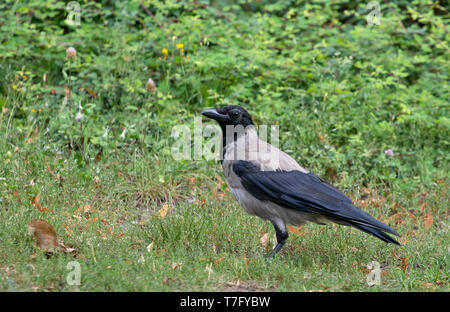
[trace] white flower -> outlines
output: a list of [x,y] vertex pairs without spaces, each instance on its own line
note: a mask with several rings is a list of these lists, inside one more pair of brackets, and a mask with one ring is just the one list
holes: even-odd
[[103,135],[104,138],[107,138],[108,136],[109,131],[109,127],[108,126],[105,130],[104,134]]
[[77,122],[81,122],[83,116],[81,112],[77,112],[79,113],[75,116],[75,121]]
[[125,135],[127,131],[127,128],[125,128],[120,136],[121,139],[125,139]]
[[76,59],[77,55],[76,49],[72,47],[69,47],[66,51],[66,57],[71,60],[72,60]]
[[147,92],[154,91],[156,89],[156,85],[152,79],[153,78],[149,78],[147,82],[145,88],[146,86],[146,90]]

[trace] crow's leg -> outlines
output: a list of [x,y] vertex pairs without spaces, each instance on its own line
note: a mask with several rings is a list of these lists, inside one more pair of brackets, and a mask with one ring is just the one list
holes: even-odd
[[268,259],[270,259],[274,257],[276,253],[278,253],[281,248],[283,247],[287,240],[288,236],[288,231],[286,230],[286,226],[282,220],[281,219],[277,219],[275,220],[271,220],[276,232],[277,244],[269,255]]

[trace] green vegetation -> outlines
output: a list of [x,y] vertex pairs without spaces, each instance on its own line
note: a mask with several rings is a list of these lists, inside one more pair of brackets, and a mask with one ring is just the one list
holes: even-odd
[[[368,25],[366,18],[370,11],[358,1],[343,0],[217,1],[158,1],[154,0],[102,1],[80,0],[80,25],[67,25],[66,2],[54,0],[4,1],[0,3],[0,211],[0,290],[9,291],[178,291],[265,290],[288,291],[449,291],[449,258],[449,83],[448,11],[442,0],[380,1],[380,25]],[[280,125],[280,146],[303,165],[349,195],[359,207],[388,224],[402,234],[399,248],[347,227],[309,224],[295,230],[275,261],[263,261],[273,243],[273,226],[245,213],[233,199],[223,180],[220,166],[216,161],[196,160],[175,161],[171,154],[173,126],[183,124],[192,126],[201,109],[229,104],[240,104],[252,114],[257,124]],[[77,251],[50,255],[38,250],[27,230],[29,220],[43,218],[53,225],[61,239]],[[81,263],[81,285],[69,286],[66,281],[69,261]],[[381,263],[381,285],[367,286],[370,261]],[[76,48],[77,58],[65,57],[68,47]],[[155,91],[145,84],[150,77],[156,84]],[[269,232],[266,248],[260,239]]]

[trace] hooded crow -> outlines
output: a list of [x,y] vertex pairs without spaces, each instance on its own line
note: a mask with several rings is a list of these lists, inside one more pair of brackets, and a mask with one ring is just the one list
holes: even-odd
[[288,236],[286,225],[300,226],[308,221],[323,224],[331,221],[339,224],[352,226],[360,230],[370,234],[386,242],[400,245],[388,233],[400,236],[397,232],[353,205],[350,198],[301,166],[292,158],[272,145],[259,139],[252,118],[246,110],[238,106],[231,105],[220,108],[203,110],[202,115],[217,121],[222,129],[222,165],[226,181],[234,197],[245,210],[249,214],[257,216],[265,220],[270,220],[275,228],[277,243],[269,257],[273,257],[286,243]]

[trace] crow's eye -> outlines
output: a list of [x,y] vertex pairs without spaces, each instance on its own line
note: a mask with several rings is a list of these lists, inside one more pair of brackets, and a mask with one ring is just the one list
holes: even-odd
[[230,117],[233,119],[236,119],[240,116],[240,112],[236,110],[232,110],[230,113]]

